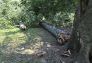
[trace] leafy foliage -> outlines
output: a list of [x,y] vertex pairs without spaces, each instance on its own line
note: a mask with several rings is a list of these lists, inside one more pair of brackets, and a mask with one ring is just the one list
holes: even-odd
[[3,18],[0,18],[0,29],[5,29],[3,30],[8,29],[9,29],[12,28],[10,29],[14,28],[14,27],[11,22],[12,21],[7,20]]
[[64,23],[70,23],[68,22],[73,23],[69,21],[73,21],[73,19],[74,13],[73,15],[75,8],[75,4],[77,4],[77,1],[75,0],[1,0],[0,5],[0,9],[1,7],[0,12],[0,17],[4,17],[6,19],[10,20],[11,22],[16,24],[20,22],[18,21],[23,21],[26,25],[30,27],[31,26],[37,25],[39,21],[42,21],[43,19],[51,23],[56,25],[57,26],[64,26],[63,22]]
[[[69,0],[71,1],[67,0],[52,0],[54,1],[48,0],[22,0],[22,5],[24,5],[26,10],[27,15],[31,17],[31,16],[27,14],[31,14],[30,11],[31,11],[35,14],[32,14],[36,17],[34,21],[36,21],[37,22],[42,20],[43,18],[47,21],[52,22],[50,23],[54,24],[58,26],[62,26],[63,23],[61,22],[64,22],[66,20],[70,21],[71,19],[72,17],[73,19],[73,14],[71,18],[68,16],[71,16],[71,13],[74,13],[74,5],[73,7],[74,3],[73,2],[75,1]],[[33,20],[32,22],[34,23]]]

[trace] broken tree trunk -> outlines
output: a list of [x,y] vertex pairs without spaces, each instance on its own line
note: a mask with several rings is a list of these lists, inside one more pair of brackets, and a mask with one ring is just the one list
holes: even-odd
[[44,22],[41,22],[38,24],[49,32],[57,39],[58,43],[62,44],[62,45],[69,41],[71,33],[71,32],[65,29],[60,29],[48,23]]

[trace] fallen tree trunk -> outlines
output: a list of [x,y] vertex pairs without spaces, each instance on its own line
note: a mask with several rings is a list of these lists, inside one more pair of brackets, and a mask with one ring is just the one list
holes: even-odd
[[57,39],[58,43],[62,44],[62,45],[69,41],[70,39],[71,32],[65,29],[60,29],[48,23],[44,22],[41,22],[38,24],[49,32]]

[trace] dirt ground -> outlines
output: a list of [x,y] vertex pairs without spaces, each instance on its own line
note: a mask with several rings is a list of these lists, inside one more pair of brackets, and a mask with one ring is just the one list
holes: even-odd
[[[64,46],[61,46],[61,45],[57,43],[56,39],[48,32],[45,30],[41,28],[36,28],[36,31],[34,31],[31,32],[29,33],[25,31],[24,34],[28,37],[29,37],[27,41],[27,42],[22,44],[17,47],[14,47],[14,45],[18,44],[15,42],[16,43],[12,42],[14,43],[11,42],[4,46],[0,46],[0,49],[2,49],[3,54],[0,54],[0,57],[1,55],[2,59],[0,59],[1,62],[4,63],[70,63],[68,62],[72,61],[71,57],[62,56],[62,55],[64,51]],[[31,33],[33,32],[35,32],[35,35],[37,36],[32,37],[34,34]]]

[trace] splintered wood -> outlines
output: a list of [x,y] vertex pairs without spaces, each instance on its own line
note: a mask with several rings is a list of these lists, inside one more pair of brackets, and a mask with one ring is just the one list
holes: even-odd
[[57,39],[58,43],[63,44],[64,44],[70,40],[71,36],[71,34],[66,34],[66,32],[62,32],[58,33],[58,38]]

